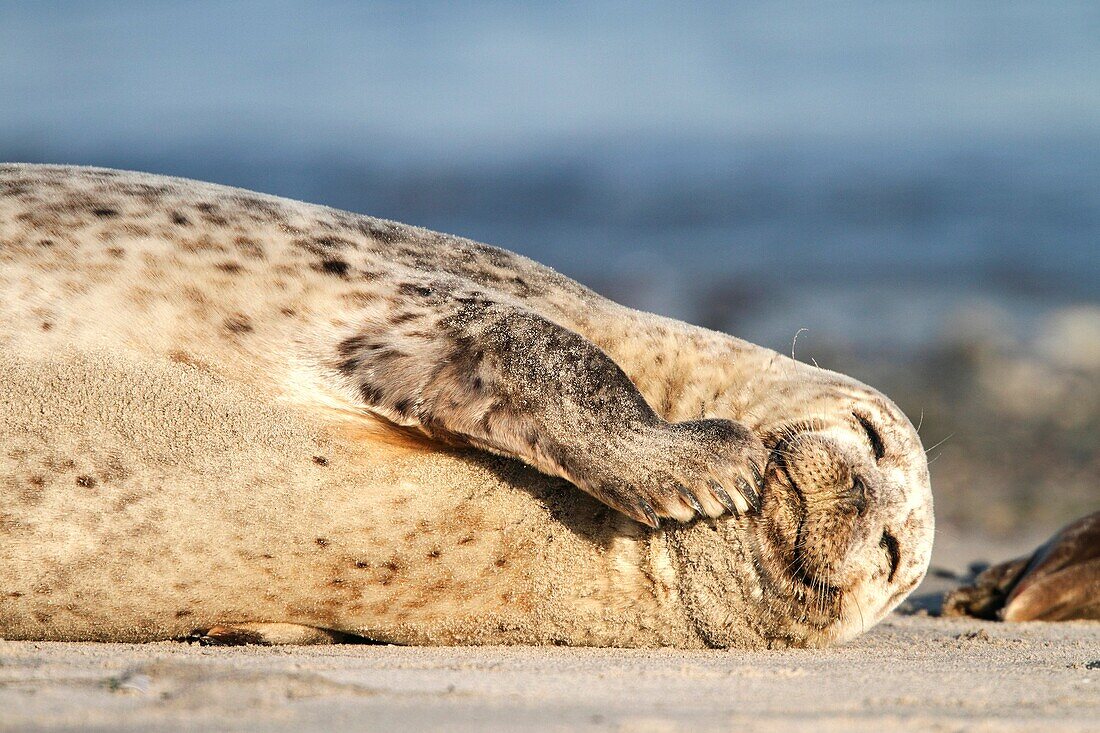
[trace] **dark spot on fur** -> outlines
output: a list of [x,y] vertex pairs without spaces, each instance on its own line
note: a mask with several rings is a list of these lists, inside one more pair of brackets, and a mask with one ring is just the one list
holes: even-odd
[[354,336],[340,343],[340,353],[346,357],[350,357],[358,351],[376,351],[386,345],[375,341],[368,341],[366,336]]
[[66,471],[75,468],[75,462],[70,458],[61,459],[52,455],[46,458],[45,463],[46,467],[54,471]]
[[329,539],[319,537],[315,539],[315,544],[322,548],[328,547],[330,543]]
[[245,237],[237,237],[234,241],[235,247],[241,254],[250,259],[263,260],[266,256],[265,251],[261,244]]
[[359,220],[356,225],[361,233],[379,242],[386,243],[393,243],[398,241],[402,238],[398,234],[396,225],[378,222],[363,218]]
[[327,458],[323,456],[312,456],[312,462],[319,466],[326,466],[330,463]]
[[228,331],[235,334],[243,334],[252,332],[254,330],[249,318],[242,314],[238,314],[224,319],[224,328]]
[[173,211],[170,216],[172,223],[181,226],[189,226],[191,222],[185,215],[178,211]]
[[274,555],[267,553],[265,553],[260,555],[261,558],[266,559],[273,559]]
[[203,363],[195,358],[190,354],[181,350],[171,350],[168,354],[170,360],[174,362],[197,368],[204,367]]
[[376,301],[381,297],[378,293],[367,291],[352,291],[341,295],[342,299],[356,305],[364,305]]
[[336,578],[331,580],[329,584],[333,586],[339,587],[344,585],[346,581],[340,578]]
[[370,563],[366,561],[359,560],[354,562],[354,567],[358,569],[365,569],[370,567]]
[[218,226],[224,226],[228,224],[228,220],[223,216],[217,213],[218,207],[215,203],[203,202],[195,205],[195,208],[202,213],[202,218],[208,223]]
[[357,357],[359,352],[368,349],[371,342],[368,336],[361,334],[344,339],[337,346],[337,353],[344,360],[344,364],[340,367],[342,371],[348,372],[353,371],[358,365]]
[[383,393],[380,389],[369,384],[363,383],[359,388],[359,393],[368,404],[380,404],[383,400]]
[[472,293],[474,294],[461,295],[455,298],[455,301],[464,306],[470,306],[469,311],[482,311],[495,303],[482,293]]
[[506,563],[507,562],[506,558],[501,557],[501,558],[496,559],[494,563],[496,567],[503,567]]
[[105,250],[108,255],[115,259],[120,259],[125,256],[126,252],[123,248],[117,247],[110,247]]
[[93,477],[86,475],[81,475],[76,478],[76,484],[84,488],[93,488],[96,486],[97,482]]
[[408,399],[400,399],[394,405],[394,410],[403,416],[407,416],[410,412],[412,407],[412,401]]
[[324,237],[317,237],[313,240],[316,245],[323,248],[332,249],[340,249],[355,248],[355,245],[352,241],[338,237],[330,236]]
[[376,344],[369,347],[375,351],[374,359],[383,364],[386,362],[408,357],[408,354],[392,346],[383,344]]
[[118,216],[119,212],[116,209],[107,207],[98,207],[92,209],[92,213],[99,218],[110,218]]
[[146,204],[153,204],[159,201],[162,196],[170,191],[172,187],[166,186],[157,186],[141,183],[128,183],[117,186],[117,190],[129,195],[141,198]]
[[398,289],[401,294],[408,296],[418,296],[424,298],[430,297],[434,292],[432,288],[427,286],[421,285],[414,283],[401,283]]
[[20,592],[13,591],[8,593],[8,596],[12,598],[19,598],[23,597],[24,594]]
[[193,615],[192,611],[188,609],[182,609],[175,612],[175,618],[184,618]]
[[346,277],[349,270],[349,264],[343,260],[335,259],[327,259],[320,262],[316,269],[322,272],[340,277]]
[[459,545],[465,545],[471,543],[475,541],[475,537],[471,535],[468,535],[459,540]]
[[289,317],[295,316],[298,312],[294,309],[285,307],[284,308],[280,308],[279,312],[284,316]]
[[438,559],[442,554],[441,550],[437,549],[433,549],[427,553],[427,557],[433,559]]
[[201,235],[195,239],[179,240],[176,245],[188,252],[200,252],[209,251],[226,252],[227,248],[223,245],[215,241],[210,237],[206,235]]
[[255,212],[264,214],[271,217],[276,217],[279,211],[279,207],[273,203],[253,196],[239,195],[231,199],[244,209]]
[[57,243],[52,239],[45,238],[38,241],[38,245],[41,247],[48,248],[53,246]]
[[48,614],[40,611],[36,611],[33,615],[37,621],[44,624],[49,622],[52,617]]
[[402,568],[399,562],[395,560],[388,560],[382,564],[382,567],[393,572],[396,572]]
[[53,324],[48,321],[43,321],[40,325],[41,331],[49,331],[53,328]]
[[225,262],[217,265],[217,269],[218,269],[229,274],[239,274],[243,269],[240,264],[233,262]]

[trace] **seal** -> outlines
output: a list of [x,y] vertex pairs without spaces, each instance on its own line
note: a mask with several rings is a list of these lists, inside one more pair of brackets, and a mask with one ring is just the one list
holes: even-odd
[[971,584],[955,589],[945,596],[942,611],[944,616],[971,616],[984,619],[1010,621],[1036,621],[1100,620],[1100,511],[1068,524],[1031,554],[993,566],[980,573]]
[[615,304],[545,266],[501,249],[388,221],[212,184],[104,169],[11,164],[0,166],[0,416],[3,420],[1,539],[11,551],[0,558],[0,636],[27,639],[152,640],[199,634],[219,641],[306,642],[353,636],[395,643],[552,643],[639,646],[746,646],[822,645],[851,638],[880,619],[915,587],[927,569],[934,526],[927,463],[915,428],[888,398],[853,379],[801,363],[738,339]]

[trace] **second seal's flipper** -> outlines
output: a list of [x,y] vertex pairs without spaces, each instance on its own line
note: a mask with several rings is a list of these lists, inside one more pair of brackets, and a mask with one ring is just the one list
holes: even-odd
[[1100,512],[1096,512],[1073,523],[1064,528],[1034,553],[1026,569],[1007,598],[1001,617],[1007,621],[1042,620],[1100,619]]
[[1041,546],[1029,557],[1021,558],[989,568],[978,576],[972,585],[955,589],[944,599],[943,615],[965,615],[1009,621],[1054,621],[1091,619],[1100,620],[1100,511],[1070,524]]
[[1100,560],[1093,560],[1073,565],[1030,582],[1019,592],[1014,592],[1001,614],[1004,621],[1027,621],[1100,620]]

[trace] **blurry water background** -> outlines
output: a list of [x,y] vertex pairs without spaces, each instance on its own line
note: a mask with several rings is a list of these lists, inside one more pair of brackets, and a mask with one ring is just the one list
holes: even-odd
[[987,533],[1045,532],[1100,505],[1100,4],[1031,2],[635,3],[385,2],[0,2],[0,159],[104,165],[199,178],[341,207],[475,238],[530,255],[625,303],[718,328],[786,353],[800,328],[797,356],[863,378],[890,393],[917,423],[930,452],[940,523]]

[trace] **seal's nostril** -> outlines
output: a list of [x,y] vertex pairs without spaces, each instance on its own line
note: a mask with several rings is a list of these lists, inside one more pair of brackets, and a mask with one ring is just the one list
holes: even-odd
[[851,492],[852,498],[852,504],[859,516],[863,516],[866,512],[869,505],[868,494],[864,481],[858,477],[854,477]]
[[898,541],[894,535],[887,530],[884,529],[879,545],[885,550],[889,564],[889,570],[887,582],[892,582],[900,564],[900,546]]

